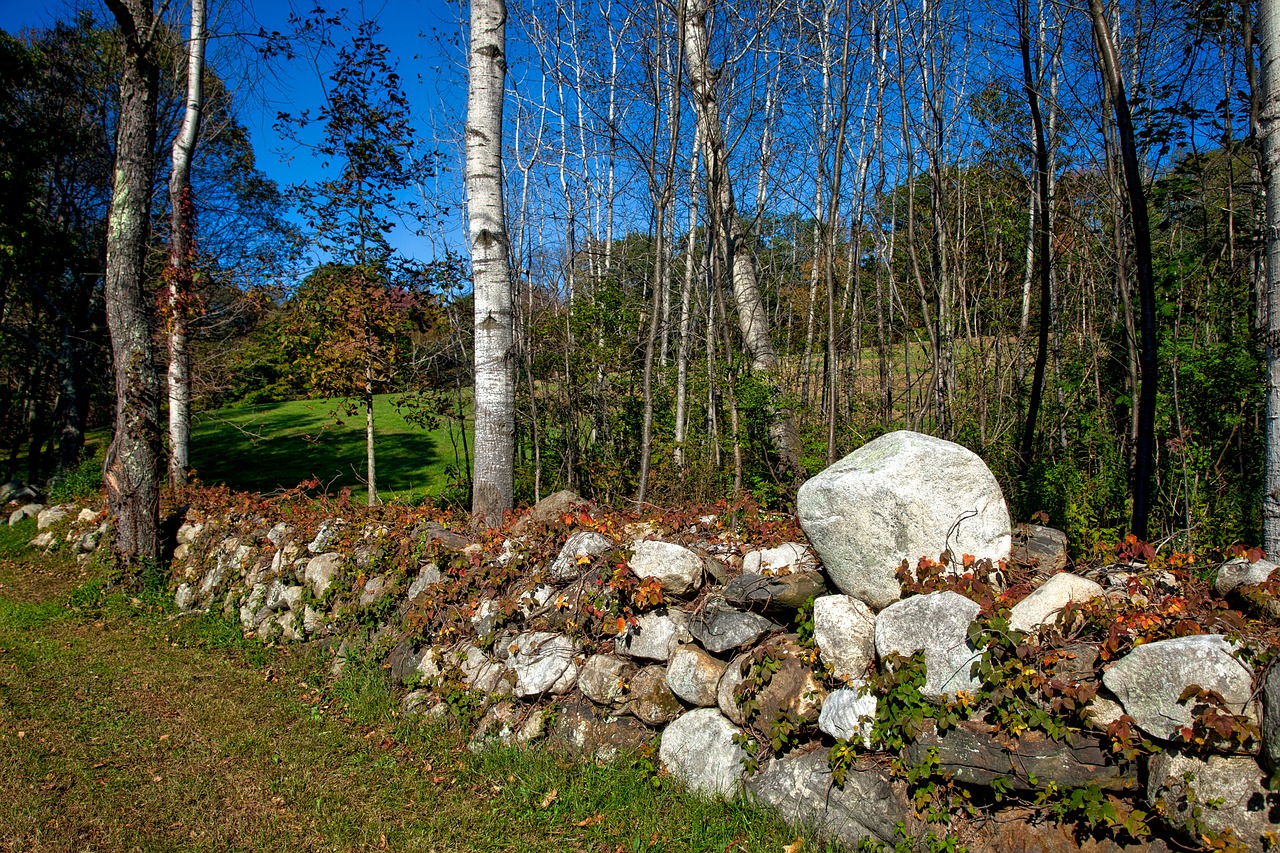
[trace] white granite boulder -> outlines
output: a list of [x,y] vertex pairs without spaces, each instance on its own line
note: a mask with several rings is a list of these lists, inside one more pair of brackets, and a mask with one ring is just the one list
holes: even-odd
[[1217,594],[1224,597],[1239,587],[1263,583],[1279,566],[1270,560],[1263,558],[1253,563],[1242,557],[1225,562],[1219,569],[1215,578],[1214,589]]
[[69,508],[58,505],[47,507],[40,510],[37,516],[37,530],[43,530],[65,519],[69,516]]
[[558,582],[572,581],[581,577],[585,566],[589,565],[592,559],[614,547],[612,541],[602,534],[592,531],[578,531],[569,537],[548,570],[548,575],[551,580]]
[[522,697],[535,696],[547,693],[562,694],[571,689],[577,677],[578,669],[575,663],[576,648],[572,639],[565,635],[546,632],[533,632],[519,635],[513,642],[507,665],[515,674],[515,694]]
[[587,659],[581,668],[578,678],[578,688],[586,698],[600,705],[615,706],[623,704],[626,700],[632,678],[639,668],[634,662],[611,655],[597,654]]
[[1253,675],[1250,668],[1232,656],[1233,646],[1220,634],[1207,634],[1182,637],[1140,645],[1116,662],[1103,674],[1103,683],[1117,697],[1127,714],[1148,734],[1166,740],[1174,738],[1182,728],[1192,724],[1192,703],[1180,701],[1181,694],[1191,685],[1218,691],[1232,713],[1245,714],[1249,712]]
[[908,657],[923,650],[927,671],[926,682],[922,689],[923,696],[930,699],[951,698],[960,690],[975,691],[981,682],[970,674],[972,666],[982,656],[967,640],[968,627],[981,611],[978,604],[952,591],[942,591],[925,595],[913,596],[890,605],[878,615],[875,625],[875,647],[882,661],[893,653]]
[[741,786],[747,753],[733,738],[741,731],[715,709],[701,708],[682,715],[667,726],[663,733],[659,754],[660,760],[672,775],[692,790],[703,795],[731,797]]
[[842,592],[859,598],[878,611],[901,597],[896,570],[905,559],[912,567],[922,557],[936,558],[948,548],[957,560],[964,554],[996,561],[1010,557],[1011,525],[1005,500],[995,477],[977,455],[957,444],[910,431],[896,431],[872,441],[801,485],[797,499],[799,521],[833,582]]
[[322,599],[338,574],[344,560],[343,555],[335,552],[321,554],[312,558],[307,562],[304,575],[306,583],[311,586],[313,595],[317,599]]
[[1064,572],[1053,576],[1011,609],[1009,620],[1009,628],[1016,631],[1029,632],[1046,625],[1052,625],[1063,608],[1070,602],[1085,602],[1104,595],[1104,589],[1097,582]]
[[743,573],[755,574],[805,571],[813,568],[817,560],[809,547],[801,543],[788,542],[772,548],[753,550],[747,553],[743,560]]
[[692,637],[689,631],[689,616],[684,611],[666,608],[642,614],[636,618],[636,624],[628,627],[625,633],[614,642],[618,653],[626,656],[665,662],[677,646],[691,641]]
[[668,684],[677,697],[692,705],[702,707],[714,707],[717,703],[717,687],[727,665],[696,645],[685,645],[676,649],[669,660],[666,676]]
[[839,740],[860,742],[864,748],[870,748],[872,727],[874,723],[878,704],[876,696],[872,693],[865,693],[865,683],[859,680],[849,687],[837,689],[828,695],[822,706],[817,726],[821,731]]

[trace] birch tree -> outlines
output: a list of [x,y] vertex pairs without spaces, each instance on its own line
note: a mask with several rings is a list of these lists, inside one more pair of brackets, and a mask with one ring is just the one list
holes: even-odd
[[187,343],[189,314],[192,289],[192,266],[194,251],[194,206],[191,191],[191,163],[198,135],[203,105],[202,81],[207,34],[205,0],[192,0],[188,50],[186,103],[182,121],[172,147],[172,168],[169,186],[171,215],[168,278],[169,348],[168,386],[169,408],[169,481],[175,488],[186,484],[189,459],[191,384],[189,353]]
[[124,61],[120,81],[120,104],[116,137],[116,156],[108,224],[105,298],[115,374],[115,434],[107,453],[104,473],[109,510],[116,522],[115,551],[128,562],[159,559],[159,493],[157,480],[159,453],[159,382],[153,364],[150,317],[143,286],[146,251],[150,232],[150,207],[157,122],[159,71],[155,56],[156,23],[151,0],[108,0],[107,4],[116,21],[124,43]]
[[513,342],[511,281],[503,198],[502,147],[507,12],[504,0],[472,0],[470,7],[470,41],[467,113],[465,135],[465,165],[469,232],[474,288],[475,363],[474,382],[475,437],[472,512],[491,527],[497,526],[513,505],[515,388],[512,355]]
[[1263,323],[1266,367],[1265,452],[1263,500],[1263,547],[1272,557],[1280,552],[1280,64],[1280,0],[1260,0],[1258,7],[1259,41],[1261,47],[1259,108],[1256,132],[1261,152],[1261,166],[1265,196],[1266,241],[1265,319]]

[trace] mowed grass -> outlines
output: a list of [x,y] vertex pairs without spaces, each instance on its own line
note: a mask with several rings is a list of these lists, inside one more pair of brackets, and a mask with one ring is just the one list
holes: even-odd
[[[405,720],[377,662],[353,663],[338,681],[326,676],[326,656],[315,647],[266,648],[218,616],[174,617],[167,595],[104,591],[91,573],[57,557],[17,555],[11,545],[35,535],[32,522],[0,529],[0,834],[2,851],[332,851],[670,851],[779,851],[798,834],[743,802],[702,801],[655,777],[645,759],[633,756],[605,764],[582,763],[547,745],[472,754],[456,728]],[[796,850],[822,850],[806,838]]]
[[[271,493],[316,478],[326,492],[335,492],[343,487],[364,490],[366,466],[365,421],[363,409],[354,416],[338,413],[339,401],[319,399],[240,407],[200,413],[194,415],[189,457],[199,479],[207,485],[225,484],[237,490]],[[394,395],[375,396],[375,457],[380,498],[412,500],[428,495],[435,497],[453,481],[447,469],[461,459],[462,445],[455,418],[452,432],[444,419],[430,432],[407,421],[392,403]]]

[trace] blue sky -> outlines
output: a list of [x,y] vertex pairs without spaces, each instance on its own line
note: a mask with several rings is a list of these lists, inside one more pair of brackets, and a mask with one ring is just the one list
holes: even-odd
[[[460,128],[465,112],[465,69],[460,45],[459,4],[442,0],[379,0],[344,4],[354,18],[362,13],[382,25],[380,37],[398,61],[403,84],[413,106],[415,122],[423,136],[443,148],[446,173],[421,188],[428,201],[451,206],[444,217],[426,224],[435,236],[420,238],[403,228],[393,235],[393,244],[405,254],[426,260],[448,247],[462,251],[461,179]],[[271,0],[209,0],[211,37],[207,62],[246,94],[238,98],[239,119],[249,128],[259,168],[283,187],[319,176],[306,151],[280,138],[272,126],[278,111],[318,110],[322,100],[321,76],[325,67],[309,57],[275,61],[271,66],[246,64],[243,55],[261,43],[254,35],[260,30],[288,32],[290,11],[307,12],[313,4]],[[0,0],[0,27],[12,33],[45,26],[73,14],[75,0]],[[188,11],[182,0],[175,0],[167,14],[185,33]],[[86,5],[101,19],[109,17],[104,4],[91,2]]]

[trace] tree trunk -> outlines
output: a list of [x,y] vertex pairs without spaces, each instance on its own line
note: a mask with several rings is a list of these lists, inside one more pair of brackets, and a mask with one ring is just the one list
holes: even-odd
[[1133,232],[1135,261],[1139,293],[1140,350],[1139,359],[1141,386],[1138,405],[1138,427],[1135,455],[1131,532],[1140,539],[1147,539],[1150,507],[1154,451],[1154,426],[1157,397],[1157,345],[1155,323],[1155,295],[1150,233],[1145,193],[1136,150],[1135,134],[1114,40],[1100,0],[1088,0],[1104,82],[1111,95],[1117,124],[1130,218]]
[[[760,294],[749,232],[743,229],[738,219],[728,165],[728,155],[717,97],[718,86],[714,83],[708,57],[707,0],[691,0],[687,7],[683,30],[685,62],[698,124],[700,129],[709,180],[708,204],[716,210],[713,219],[718,225],[717,243],[720,255],[729,268],[740,331],[752,371],[772,382],[776,379],[777,360],[770,336],[769,323]],[[796,480],[802,475],[800,438],[793,414],[785,406],[775,402],[771,412],[770,434],[779,455],[784,474]]]
[[206,37],[206,9],[204,0],[192,0],[187,82],[187,99],[183,120],[172,147],[172,169],[169,186],[171,213],[168,305],[170,314],[168,386],[169,408],[169,480],[174,489],[186,484],[189,465],[190,409],[191,387],[187,337],[193,278],[194,226],[190,176],[191,162],[197,139],[203,104],[202,80]]
[[158,528],[159,384],[154,367],[151,334],[151,320],[143,290],[157,121],[158,73],[152,40],[153,13],[150,0],[107,0],[124,39],[125,54],[120,83],[120,101],[112,198],[108,222],[105,298],[115,377],[116,405],[115,434],[107,454],[104,473],[110,512],[116,523],[115,551],[126,562],[156,560],[160,557]]
[[1266,239],[1266,274],[1264,336],[1266,367],[1265,461],[1264,465],[1263,526],[1263,546],[1269,555],[1280,553],[1280,68],[1280,3],[1275,0],[1260,0],[1258,15],[1258,42],[1261,46],[1260,77],[1260,100],[1255,131],[1261,152],[1260,161],[1265,193]]
[[503,0],[471,0],[469,83],[465,142],[469,229],[474,285],[475,367],[474,395],[475,435],[472,510],[488,527],[498,526],[513,505],[514,477],[514,379],[511,357],[513,342],[511,283],[502,187],[502,126],[504,99],[506,6]]

